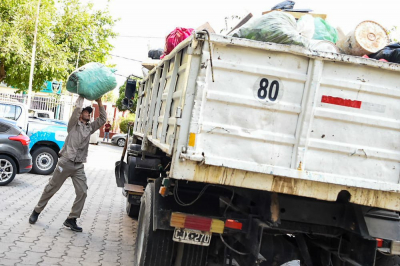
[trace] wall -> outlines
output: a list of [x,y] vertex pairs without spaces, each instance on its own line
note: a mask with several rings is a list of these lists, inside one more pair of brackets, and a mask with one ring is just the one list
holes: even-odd
[[[119,111],[119,109],[114,105],[110,103],[105,103],[104,106],[107,113],[107,121],[110,121],[111,125],[113,125],[113,126],[110,132],[110,138],[115,134],[120,133],[119,124],[122,118],[126,118],[129,113],[129,111]],[[93,103],[94,113],[94,119],[98,118],[99,116],[99,110],[97,102]],[[103,138],[104,136],[104,126],[100,128],[100,137]]]

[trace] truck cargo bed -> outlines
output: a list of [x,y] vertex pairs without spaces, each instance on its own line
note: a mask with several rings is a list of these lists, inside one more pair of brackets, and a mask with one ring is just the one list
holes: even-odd
[[327,53],[308,50],[298,46],[279,45],[198,32],[183,42],[154,69],[148,75],[141,84],[133,134],[143,139],[142,149],[147,149],[149,145],[158,147],[172,158],[170,177],[192,181],[221,184],[309,197],[331,201],[335,201],[342,190],[350,193],[350,202],[400,211],[399,186],[400,168],[400,122],[397,117],[400,112],[400,87],[399,77],[400,65],[340,54]]

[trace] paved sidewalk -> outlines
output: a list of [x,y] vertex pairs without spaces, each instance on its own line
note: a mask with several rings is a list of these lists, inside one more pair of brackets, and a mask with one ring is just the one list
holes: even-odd
[[83,227],[83,233],[76,233],[62,225],[68,215],[75,197],[74,188],[69,178],[61,189],[55,195],[41,214],[37,223],[33,225],[28,224],[28,219],[43,190],[49,176],[43,176],[30,174],[18,175],[8,186],[0,187],[0,250],[0,265],[85,265],[133,265],[133,247],[135,236],[136,223],[125,214],[125,198],[122,194],[121,189],[116,187],[114,175],[114,163],[121,157],[121,148],[107,145],[90,145],[88,161],[85,167],[89,187],[87,200],[81,217],[77,224]]

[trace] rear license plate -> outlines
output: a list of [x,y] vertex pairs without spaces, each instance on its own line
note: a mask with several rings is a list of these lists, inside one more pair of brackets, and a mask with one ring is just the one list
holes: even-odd
[[208,246],[210,245],[211,237],[212,236],[211,232],[203,232],[195,230],[187,229],[175,228],[173,237],[173,241],[191,244],[204,246]]

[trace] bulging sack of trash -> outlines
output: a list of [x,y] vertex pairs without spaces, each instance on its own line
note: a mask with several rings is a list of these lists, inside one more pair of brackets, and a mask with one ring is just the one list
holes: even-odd
[[180,43],[191,35],[194,30],[195,29],[177,27],[166,37],[166,41],[164,51],[160,58],[162,59],[167,55]]
[[160,58],[163,53],[163,49],[161,48],[159,49],[155,49],[149,50],[148,55],[148,57],[152,59],[159,60]]
[[390,62],[399,63],[400,63],[400,43],[395,43],[388,45],[384,48],[376,53],[370,55],[369,57],[371,58],[378,59],[376,60],[384,59]]
[[237,37],[266,42],[270,42],[282,44],[290,44],[303,46],[308,47],[309,43],[308,39],[300,34],[300,33],[297,29],[297,24],[295,18],[291,15],[287,13],[278,11],[273,11],[253,20],[253,21],[246,24],[237,30],[233,35],[233,37]]
[[117,85],[115,74],[114,76],[115,69],[111,69],[99,63],[92,62],[85,65],[79,68],[72,73],[67,80],[66,87],[69,92],[78,94],[89,100],[95,100],[99,98],[108,92],[114,89]]
[[297,22],[297,29],[302,36],[309,39],[312,39],[315,33],[315,25],[314,18],[310,15],[303,15]]
[[336,29],[327,22],[321,18],[318,17],[314,19],[315,27],[315,32],[313,38],[313,39],[318,40],[324,40],[329,41],[333,43],[337,43],[338,39],[338,33]]

